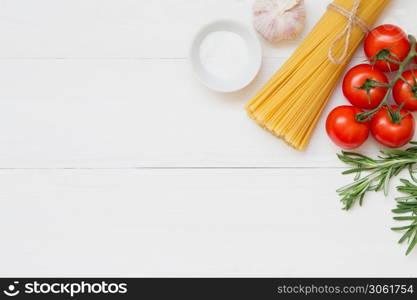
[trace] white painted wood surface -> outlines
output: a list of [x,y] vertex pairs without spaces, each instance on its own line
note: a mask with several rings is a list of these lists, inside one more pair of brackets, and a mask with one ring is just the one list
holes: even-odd
[[[251,0],[37,0],[0,0],[0,169],[0,234],[2,238],[0,276],[416,276],[417,256],[403,257],[404,248],[394,244],[400,236],[389,231],[394,192],[387,200],[380,195],[371,195],[364,208],[348,213],[341,211],[335,189],[352,179],[340,175],[342,165],[334,155],[339,150],[328,141],[321,120],[310,147],[305,153],[296,152],[257,127],[244,113],[244,105],[294,50],[299,41],[289,42],[273,47],[263,43],[265,60],[261,73],[252,85],[240,92],[226,95],[214,93],[201,86],[193,77],[186,59],[191,36],[203,24],[221,18],[232,18],[250,24]],[[417,35],[417,23],[413,14],[417,7],[417,1],[395,0],[379,21],[395,23]],[[308,15],[307,33],[325,10],[328,1],[306,0]],[[326,110],[345,102],[339,87]],[[374,154],[379,146],[370,141],[360,151]],[[353,63],[363,61],[359,50]]]

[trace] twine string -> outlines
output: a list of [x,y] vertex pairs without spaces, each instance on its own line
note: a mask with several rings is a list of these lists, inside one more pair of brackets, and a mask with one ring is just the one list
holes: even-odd
[[[370,33],[370,29],[368,26],[361,18],[357,16],[357,14],[361,1],[362,0],[355,0],[352,10],[350,11],[334,3],[329,4],[328,9],[331,9],[341,14],[347,18],[348,22],[346,26],[342,32],[337,36],[329,48],[328,57],[331,62],[335,64],[340,64],[344,61],[347,56],[349,48],[350,40],[352,32],[354,25],[358,25],[364,33]],[[338,58],[335,58],[333,54],[336,45],[345,35],[344,47],[342,55]]]

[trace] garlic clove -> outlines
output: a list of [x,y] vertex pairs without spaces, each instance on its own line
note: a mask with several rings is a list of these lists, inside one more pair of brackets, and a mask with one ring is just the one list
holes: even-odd
[[304,0],[256,0],[253,8],[254,24],[255,29],[267,40],[274,43],[283,40],[288,40],[297,38],[304,28],[306,15],[305,9]]
[[284,13],[291,10],[292,9],[296,6],[298,5],[299,1],[297,0],[288,0],[280,2],[282,6],[281,11],[281,13]]

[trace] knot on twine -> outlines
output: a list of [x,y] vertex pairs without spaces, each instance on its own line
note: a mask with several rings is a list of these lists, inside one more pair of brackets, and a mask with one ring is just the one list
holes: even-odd
[[[352,32],[354,25],[358,25],[364,33],[369,33],[370,29],[366,23],[357,15],[361,0],[355,0],[352,10],[350,11],[334,3],[329,4],[328,9],[331,9],[341,14],[347,18],[348,22],[346,26],[342,32],[337,36],[331,45],[328,52],[328,57],[331,62],[335,64],[341,64],[345,59],[348,53],[350,40]],[[339,40],[341,40],[345,35],[344,49],[342,54],[339,58],[335,58],[333,54],[334,48]]]

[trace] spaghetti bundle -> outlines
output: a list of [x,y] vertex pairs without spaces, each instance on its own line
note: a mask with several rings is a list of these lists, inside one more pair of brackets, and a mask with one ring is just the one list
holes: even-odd
[[366,36],[367,27],[373,24],[390,0],[335,0],[329,7],[327,11],[291,57],[272,78],[246,106],[249,116],[255,120],[259,125],[285,141],[293,147],[299,150],[304,150],[307,146],[321,114],[344,69],[362,40]]

